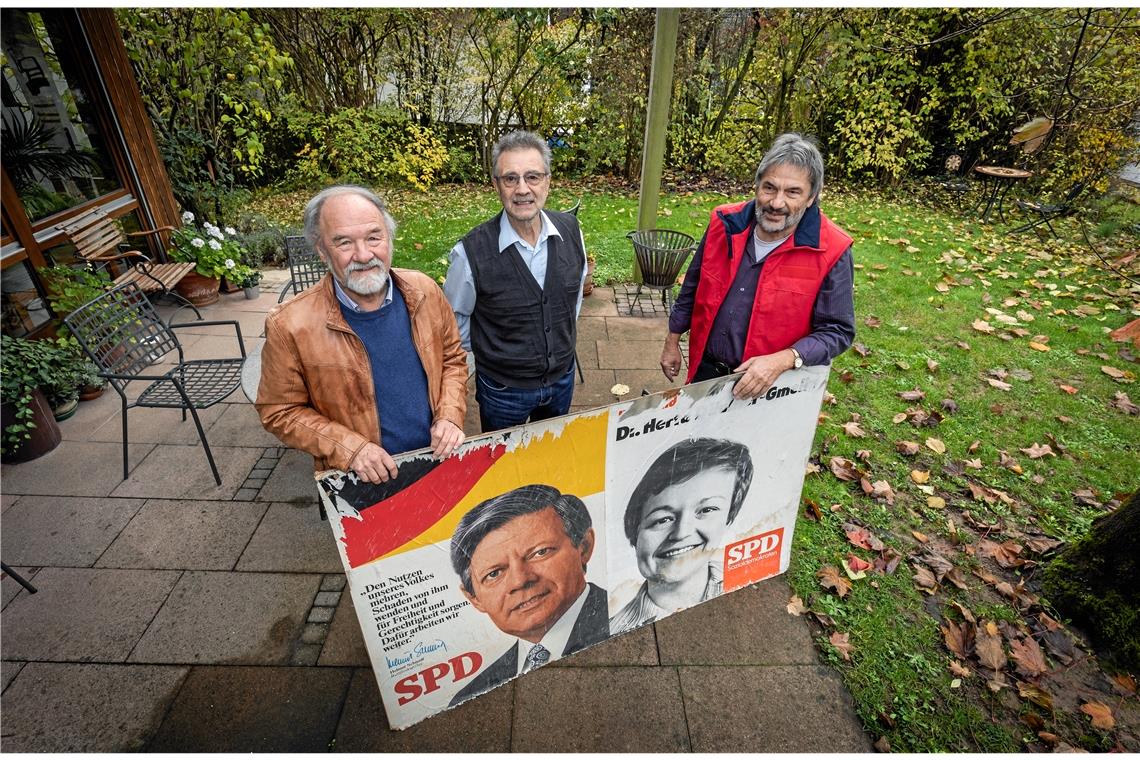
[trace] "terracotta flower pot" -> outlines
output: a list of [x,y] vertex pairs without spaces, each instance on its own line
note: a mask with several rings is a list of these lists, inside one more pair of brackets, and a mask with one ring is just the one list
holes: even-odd
[[83,386],[80,390],[79,399],[81,401],[89,401],[94,400],[102,396],[106,387],[106,383],[100,385]]
[[182,296],[195,306],[204,306],[212,304],[218,301],[220,297],[220,279],[212,277],[205,277],[192,270],[181,279],[175,289]]
[[[24,441],[12,452],[4,456],[5,462],[13,463],[29,461],[44,455],[58,446],[62,438],[61,432],[46,398],[38,388],[33,394],[32,406],[34,410],[33,421],[36,427],[31,430],[31,438]],[[11,404],[5,402],[2,406],[2,423],[5,428],[14,422],[16,410]]]

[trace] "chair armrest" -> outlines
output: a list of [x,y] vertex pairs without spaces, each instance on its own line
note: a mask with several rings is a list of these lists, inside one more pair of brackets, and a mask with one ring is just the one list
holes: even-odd
[[121,251],[115,254],[107,253],[96,256],[81,257],[83,260],[93,262],[103,262],[108,263],[130,258],[143,258],[148,265],[151,261],[149,257],[137,250]]
[[169,329],[174,330],[183,327],[195,327],[225,325],[232,325],[235,329],[236,335],[243,359],[247,355],[241,332],[240,324],[235,320],[204,320],[198,321],[166,324]]
[[169,375],[145,375],[141,374],[135,375],[122,375],[100,371],[99,375],[107,379],[116,380],[123,380],[128,382],[136,380],[165,380],[169,379]]
[[125,233],[129,237],[136,237],[153,236],[163,232],[173,232],[176,228],[168,225],[164,225],[154,229],[140,230],[136,232],[131,232]]

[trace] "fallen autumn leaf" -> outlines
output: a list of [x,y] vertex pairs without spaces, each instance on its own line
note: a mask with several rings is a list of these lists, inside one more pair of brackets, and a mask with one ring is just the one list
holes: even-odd
[[849,642],[849,634],[845,633],[833,632],[829,638],[829,643],[837,650],[838,650],[844,661],[850,662],[853,646]]
[[831,589],[835,591],[840,598],[844,598],[851,590],[851,583],[839,573],[838,568],[829,565],[820,569],[816,574],[821,586],[826,589]]
[[793,595],[786,607],[788,613],[794,616],[799,616],[807,612],[807,610],[802,601],[797,595]]
[[1111,709],[1106,705],[1100,702],[1094,701],[1090,701],[1081,705],[1080,710],[1090,716],[1093,727],[1104,730],[1111,730],[1115,725],[1115,721]]

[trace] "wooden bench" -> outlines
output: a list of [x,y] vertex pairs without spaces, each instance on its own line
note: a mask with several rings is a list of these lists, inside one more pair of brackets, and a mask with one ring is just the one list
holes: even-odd
[[[195,268],[196,264],[192,262],[179,262],[157,263],[138,250],[122,250],[129,242],[118,221],[101,211],[96,211],[82,217],[73,223],[59,227],[75,246],[78,258],[94,265],[109,265],[114,276],[121,262],[127,266],[112,282],[116,287],[133,281],[147,295],[160,294],[173,295],[173,289],[186,274]],[[130,233],[130,237],[156,236],[165,231],[173,231],[173,227],[165,226],[156,229]]]

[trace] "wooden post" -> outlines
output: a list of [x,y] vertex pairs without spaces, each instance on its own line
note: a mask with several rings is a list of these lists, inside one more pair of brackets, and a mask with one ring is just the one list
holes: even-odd
[[[680,8],[657,8],[655,27],[654,44],[643,149],[637,229],[642,230],[655,228],[657,213],[673,79]],[[642,283],[642,274],[635,258],[634,265],[634,280]]]

